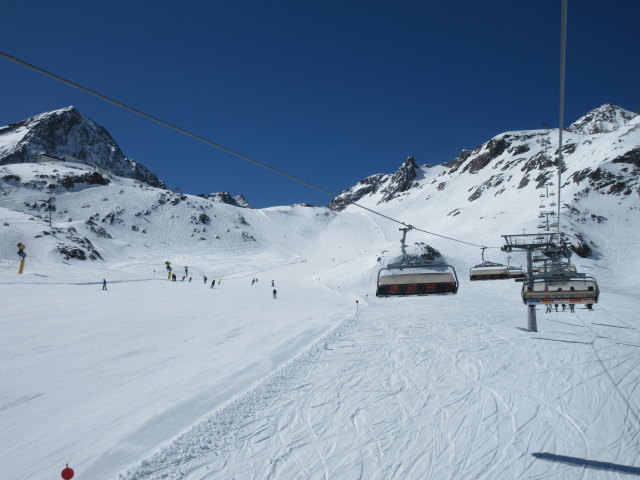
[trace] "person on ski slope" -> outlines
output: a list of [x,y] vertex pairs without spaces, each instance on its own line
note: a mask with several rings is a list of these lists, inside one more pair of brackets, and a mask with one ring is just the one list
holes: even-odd
[[273,299],[276,299],[277,297],[277,292],[275,288],[273,291]]
[[102,286],[102,290],[107,290],[107,284],[106,279],[103,279]]

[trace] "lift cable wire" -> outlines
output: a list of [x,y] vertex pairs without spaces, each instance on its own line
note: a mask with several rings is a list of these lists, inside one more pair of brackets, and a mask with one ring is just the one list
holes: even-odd
[[558,225],[557,227],[558,237],[560,240],[561,230],[561,178],[563,164],[562,141],[564,117],[565,76],[566,54],[567,20],[567,0],[562,0],[561,13],[561,39],[560,50],[560,76],[559,81],[560,85],[559,106],[559,139],[558,162],[558,176],[557,221]]
[[[253,164],[306,186],[334,198],[339,195],[327,190],[281,170],[259,161],[184,129],[102,94],[18,58],[4,52],[0,50],[0,56],[6,59],[42,74],[60,82],[106,101],[114,105],[185,135],[208,145],[245,160]],[[391,221],[411,228],[417,231],[452,241],[481,248],[485,246],[428,231],[418,228],[352,201],[350,204]]]

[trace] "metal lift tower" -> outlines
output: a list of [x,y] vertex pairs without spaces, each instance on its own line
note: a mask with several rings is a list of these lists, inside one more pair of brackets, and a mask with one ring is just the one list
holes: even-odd
[[[561,254],[564,250],[560,240],[556,232],[543,232],[545,233],[529,234],[502,235],[505,241],[505,245],[500,250],[510,253],[514,250],[523,250],[527,252],[527,269],[525,282],[529,288],[533,289],[534,274],[533,269],[533,251],[543,251],[547,254]],[[536,310],[534,305],[528,305],[528,331],[537,332]]]

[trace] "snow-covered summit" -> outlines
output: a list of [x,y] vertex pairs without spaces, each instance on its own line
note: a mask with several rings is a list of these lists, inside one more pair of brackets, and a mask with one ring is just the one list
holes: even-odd
[[81,113],[73,105],[45,113],[0,128],[0,165],[38,162],[40,155],[75,162],[92,164],[119,176],[136,179],[157,187],[165,186],[152,171],[139,163],[125,156],[121,149],[105,128],[99,125]]
[[219,192],[215,193],[211,193],[207,195],[201,195],[202,197],[215,202],[222,203],[239,207],[244,208],[252,208],[251,204],[248,201],[245,197],[241,194],[234,196],[227,192]]
[[603,133],[612,132],[627,124],[628,121],[636,117],[635,113],[614,105],[609,104],[605,104],[592,110],[571,124],[567,129],[570,132],[588,135]]

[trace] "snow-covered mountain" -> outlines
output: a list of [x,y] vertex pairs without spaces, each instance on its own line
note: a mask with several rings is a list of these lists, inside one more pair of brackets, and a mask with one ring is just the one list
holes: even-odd
[[[409,157],[394,174],[377,174],[368,177],[338,195],[328,206],[335,211],[358,211],[355,202],[369,208],[393,212],[403,211],[407,203],[423,216],[422,225],[442,224],[442,217],[456,217],[451,225],[457,233],[468,238],[474,238],[468,227],[476,220],[517,213],[516,217],[537,222],[540,204],[546,200],[546,209],[555,210],[554,198],[540,199],[556,192],[558,130],[532,130],[501,133],[472,151],[464,149],[455,160],[437,166],[417,165],[413,157]],[[638,209],[640,192],[640,116],[616,106],[604,105],[586,114],[567,128],[564,137],[562,183],[563,222],[578,254],[598,256],[598,246],[591,241],[588,233],[591,225],[606,222],[612,216],[626,217],[625,209]],[[536,225],[530,225],[531,231],[535,231]],[[517,232],[501,231],[505,234]]]
[[[202,250],[225,243],[257,241],[263,235],[253,218],[264,219],[262,211],[253,212],[245,197],[221,193],[197,196],[185,195],[141,183],[114,173],[112,169],[70,162],[28,163],[6,163],[0,168],[1,206],[6,218],[32,219],[37,228],[27,230],[37,244],[48,245],[39,253],[45,257],[56,251],[65,260],[102,260],[106,252],[118,252],[121,242],[149,244],[174,229],[172,241],[183,248]],[[394,174],[379,174],[368,177],[335,198],[329,205],[330,210],[316,209],[332,216],[340,212],[371,214],[355,206],[354,202],[427,230],[457,237],[476,244],[493,245],[501,243],[500,234],[518,233],[521,229],[536,232],[540,204],[546,201],[545,208],[555,210],[554,197],[542,197],[555,194],[557,148],[553,147],[559,133],[553,129],[502,133],[472,151],[465,150],[453,161],[438,166],[418,165],[413,157],[409,157]],[[576,252],[582,257],[601,258],[603,246],[593,227],[628,219],[640,206],[640,117],[618,107],[605,105],[590,112],[570,126],[565,133],[561,220]],[[20,151],[31,155],[43,145],[42,135],[34,133],[48,129],[54,132],[67,131],[65,138],[78,138],[93,132],[93,138],[111,139],[108,133],[71,108],[38,116],[5,129],[2,150],[6,162]],[[96,159],[87,152],[103,152],[106,144],[95,140],[95,151],[83,146],[86,158]],[[398,237],[387,225],[386,230],[391,251],[395,251]],[[6,258],[13,258],[13,241],[1,247]],[[112,158],[128,162],[115,145]],[[15,230],[15,241],[24,241],[26,231]],[[385,247],[381,247],[377,259],[384,262]],[[417,242],[421,254],[428,247],[424,242]],[[53,220],[51,228],[47,223],[50,213]],[[77,128],[68,127],[77,121]]]
[[[562,222],[581,257],[574,258],[578,270],[596,276],[602,293],[596,308],[538,315],[539,333],[522,331],[527,317],[517,282],[469,282],[468,269],[480,261],[480,245],[488,245],[487,260],[507,262],[500,235],[538,231],[540,204],[552,209],[546,186],[555,181],[553,131],[507,132],[443,165],[421,166],[410,157],[395,174],[372,176],[340,195],[329,208],[301,205],[254,209],[228,195],[194,196],[177,193],[94,166],[75,162],[15,163],[0,166],[0,290],[4,299],[0,327],[0,458],[5,478],[51,479],[69,462],[80,478],[136,480],[258,478],[384,478],[408,480],[430,478],[584,478],[614,478],[637,471],[638,408],[637,403],[640,332],[637,318],[640,257],[633,248],[640,240],[640,193],[638,189],[639,117],[614,113],[615,107],[602,107],[591,119],[603,129],[601,118],[619,118],[600,133],[567,132],[562,194]],[[398,224],[348,203],[356,199],[362,206],[439,235],[414,230],[408,237],[412,253],[441,253],[457,271],[461,288],[455,296],[379,299],[374,296],[377,273],[400,252]],[[17,243],[26,245],[26,272],[18,276]],[[166,261],[178,276],[178,282],[167,282]],[[511,265],[523,264],[523,255],[514,251]]]
[[74,106],[68,107],[45,113],[0,128],[0,165],[19,163],[30,163],[38,161],[41,154],[51,158],[94,165],[119,176],[136,179],[157,187],[165,187],[156,175],[143,165],[125,156],[107,130],[79,112]]

